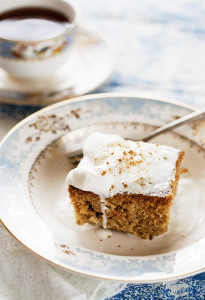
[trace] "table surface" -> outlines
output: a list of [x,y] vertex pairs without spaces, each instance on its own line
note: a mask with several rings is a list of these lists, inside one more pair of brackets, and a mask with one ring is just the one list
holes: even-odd
[[[170,1],[152,0],[137,1],[133,0],[100,0],[96,1],[86,0],[77,0],[82,10],[82,24],[89,24],[92,28],[102,32],[110,38],[115,48],[116,62],[116,67],[113,74],[107,84],[99,88],[96,92],[133,92],[142,95],[177,100],[186,104],[201,107],[205,105],[205,26],[204,18],[205,12],[205,2],[201,0],[174,0]],[[205,299],[205,272],[198,275],[172,282],[149,284],[128,284],[123,291],[110,299]],[[41,107],[18,106],[0,104],[0,139],[5,135],[15,124]]]

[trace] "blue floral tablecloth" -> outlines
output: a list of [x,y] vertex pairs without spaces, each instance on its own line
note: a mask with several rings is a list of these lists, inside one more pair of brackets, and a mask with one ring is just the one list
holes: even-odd
[[172,300],[188,300],[201,299],[205,299],[205,273],[202,274],[172,282],[161,283],[149,284],[128,284],[126,288],[119,294],[111,298],[106,299],[106,300],[110,299],[115,300],[127,299],[132,300],[130,299],[148,300],[146,299],[155,300],[161,299]]
[[[205,10],[205,2],[201,0],[174,0],[170,1],[152,0],[139,1],[135,0],[100,0],[96,1],[86,0],[76,0],[82,8],[83,18],[82,22],[88,23],[95,29],[100,30],[109,36],[115,48],[116,58],[116,68],[108,83],[94,92],[133,92],[143,95],[177,100],[195,106],[201,107],[205,105],[205,24],[204,20]],[[192,299],[205,299],[205,272],[195,276],[179,280],[161,283],[147,284],[128,284],[122,292],[106,300],[133,299],[175,299],[179,300]],[[0,104],[0,118],[1,138],[15,123],[42,107],[31,107]]]

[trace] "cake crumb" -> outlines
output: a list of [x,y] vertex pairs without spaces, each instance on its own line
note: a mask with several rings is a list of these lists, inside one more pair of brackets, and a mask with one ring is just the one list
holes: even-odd
[[114,185],[111,185],[110,190],[111,191],[114,187]]

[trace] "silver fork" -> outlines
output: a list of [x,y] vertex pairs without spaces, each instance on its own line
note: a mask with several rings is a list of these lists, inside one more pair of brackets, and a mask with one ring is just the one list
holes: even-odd
[[[168,123],[158,128],[147,135],[139,139],[142,141],[146,142],[162,133],[166,132],[179,126],[189,122],[194,121],[205,118],[205,107],[200,109],[182,117],[178,119]],[[80,146],[80,148],[74,151],[68,151],[67,153],[67,157],[70,158],[73,163],[77,163],[81,160],[82,156],[82,149]],[[79,131],[84,129],[83,128],[81,129],[76,129],[78,130],[78,134],[81,132]]]

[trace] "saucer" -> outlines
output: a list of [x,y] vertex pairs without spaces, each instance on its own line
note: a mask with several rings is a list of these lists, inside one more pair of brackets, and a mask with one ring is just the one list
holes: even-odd
[[66,61],[64,66],[57,70],[50,79],[36,81],[27,79],[21,79],[12,77],[2,69],[0,69],[0,103],[4,103],[20,105],[48,105],[63,100],[88,93],[94,90],[104,83],[105,83],[112,73],[114,66],[114,55],[111,43],[107,38],[87,28],[81,27],[78,32],[72,50],[71,48],[70,58]]

